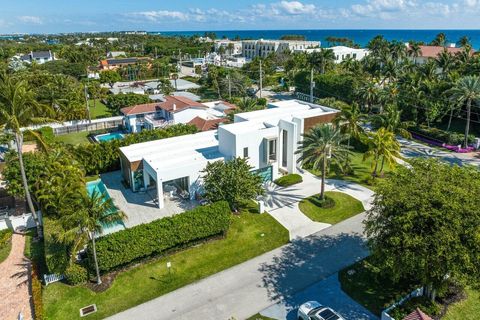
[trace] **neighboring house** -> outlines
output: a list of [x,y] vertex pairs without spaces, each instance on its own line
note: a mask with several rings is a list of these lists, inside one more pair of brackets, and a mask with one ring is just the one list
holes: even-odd
[[[226,161],[235,157],[247,158],[254,171],[261,175],[266,180],[275,180],[281,172],[286,173],[297,173],[297,162],[298,156],[296,152],[303,133],[307,132],[314,126],[321,123],[330,123],[340,111],[334,109],[297,100],[289,100],[269,104],[268,109],[234,115],[234,123],[221,125],[217,129],[194,134],[135,144],[120,148],[121,165],[123,178],[133,191],[138,191],[148,189],[157,190],[159,208],[164,208],[164,191],[170,190],[172,185],[193,199],[202,192],[202,171],[208,163],[218,160]],[[192,122],[199,121],[194,118]]]
[[[197,84],[183,79],[179,79],[175,80],[169,79],[170,82],[175,91],[184,91],[188,90],[197,89],[201,87]],[[160,82],[155,80],[143,83],[144,88],[146,93],[155,94],[161,93],[161,90],[157,88],[159,88]]]
[[414,311],[402,319],[403,320],[433,320],[430,316],[426,315],[420,308],[416,308]]
[[139,132],[145,129],[149,130],[166,127],[173,124],[188,123],[197,117],[208,120],[219,119],[225,119],[227,113],[236,108],[235,106],[225,102],[219,101],[203,104],[181,96],[165,96],[163,101],[152,103],[137,105],[130,107],[122,108],[121,111],[124,116],[124,125],[126,130],[132,133]]
[[[333,46],[335,47],[325,48],[332,50],[334,54],[335,58],[335,63],[340,63],[351,58],[355,60],[361,60],[369,54],[369,50],[368,49],[364,49],[352,48],[344,46]],[[315,48],[317,49],[307,49],[306,51],[307,53],[311,53],[322,50],[319,48]]]
[[242,41],[234,41],[227,39],[223,39],[219,40],[215,40],[214,47],[215,52],[219,53],[221,47],[224,51],[227,56],[234,56],[241,55],[242,53]]
[[99,65],[100,70],[114,70],[124,66],[133,65],[143,61],[148,61],[149,59],[150,58],[138,57],[132,57],[130,58],[114,58],[102,60],[100,62],[100,67]]
[[47,51],[32,51],[29,53],[21,56],[20,59],[23,62],[29,63],[33,63],[34,62],[38,64],[42,64],[46,62],[53,61],[55,60],[55,55],[49,50]]
[[292,52],[303,52],[308,49],[315,48],[320,46],[320,41],[310,41],[288,40],[265,40],[261,39],[259,40],[248,40],[242,41],[242,55],[248,59],[252,59],[256,57],[266,57],[271,54],[274,53],[274,54],[281,53],[288,50]]
[[[417,64],[424,64],[430,59],[436,59],[441,53],[445,51],[452,55],[460,54],[464,49],[455,47],[453,45],[449,47],[437,46],[432,46],[420,45],[419,47],[420,51],[417,57],[413,56],[414,55],[409,54],[410,59]],[[406,42],[407,50],[410,51],[411,47],[409,43]],[[472,49],[470,53],[472,56],[476,51]]]
[[107,53],[107,58],[112,58],[125,57],[127,56],[125,52],[123,51],[111,51]]

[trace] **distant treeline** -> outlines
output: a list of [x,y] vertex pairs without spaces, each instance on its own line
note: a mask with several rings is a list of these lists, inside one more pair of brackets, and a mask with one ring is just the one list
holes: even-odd
[[292,34],[288,35],[282,35],[280,38],[280,40],[290,40],[305,41],[306,39],[307,38],[303,35],[299,35]]

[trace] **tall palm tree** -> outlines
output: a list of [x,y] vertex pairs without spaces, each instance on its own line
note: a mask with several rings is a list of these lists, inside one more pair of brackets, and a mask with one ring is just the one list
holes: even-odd
[[366,115],[361,112],[357,104],[353,104],[350,108],[346,108],[342,109],[341,113],[335,118],[334,123],[344,134],[348,135],[347,144],[349,147],[350,143],[350,136],[358,140],[364,134],[364,130],[362,125],[367,119]]
[[438,68],[442,69],[442,74],[444,79],[445,79],[454,66],[455,61],[453,56],[445,49],[445,50],[440,53],[435,60],[436,64],[437,64]]
[[421,49],[418,43],[413,43],[409,45],[408,50],[408,55],[413,58],[413,61],[416,65],[416,58],[420,56],[422,53]]
[[388,131],[392,132],[406,138],[411,138],[411,133],[407,130],[408,126],[407,122],[402,121],[401,116],[402,111],[398,109],[397,105],[391,104],[387,105],[383,114],[376,115],[372,118],[372,122],[375,128],[379,129],[380,128],[384,128]]
[[450,99],[462,105],[466,104],[467,110],[467,116],[465,129],[465,133],[464,148],[468,147],[468,138],[470,126],[471,110],[472,103],[478,102],[480,99],[480,78],[477,76],[466,76],[459,79],[456,83],[454,87],[448,91],[449,96],[450,94]]
[[257,105],[257,99],[253,98],[245,97],[238,103],[238,107],[243,111],[251,111],[255,109]]
[[374,105],[378,102],[379,98],[379,89],[376,84],[372,81],[367,81],[364,85],[359,88],[356,95],[361,102],[365,109],[365,110],[370,111],[373,105]]
[[89,241],[92,242],[93,255],[96,272],[97,284],[102,284],[97,258],[95,238],[102,232],[103,225],[109,224],[117,221],[126,219],[126,215],[121,211],[117,210],[111,198],[105,197],[105,195],[95,190],[90,196],[86,192],[81,195],[79,203],[73,205],[69,208],[64,209],[69,213],[65,212],[60,220],[66,231],[59,235],[61,241],[72,244],[72,255],[74,256],[79,249]]
[[326,70],[327,66],[328,66],[333,63],[335,59],[335,55],[333,51],[334,50],[321,48],[320,51],[316,51],[312,53],[309,57],[309,61],[310,67],[316,70],[322,74],[324,74]]
[[[31,125],[52,122],[56,121],[39,115],[49,114],[51,110],[48,106],[40,105],[35,99],[34,93],[30,89],[25,81],[15,81],[10,77],[5,74],[0,74],[0,127],[5,133],[13,135],[15,140],[20,168],[21,176],[27,203],[36,224],[38,237],[43,237],[42,227],[35,209],[28,184],[23,159],[22,149],[23,143],[23,133],[22,128]],[[41,139],[39,135],[34,131],[30,131],[37,139]]]
[[369,158],[373,158],[372,167],[373,169],[372,176],[375,177],[378,175],[378,166],[381,157],[382,159],[380,173],[381,175],[383,172],[385,160],[389,165],[390,167],[394,166],[396,162],[395,158],[399,156],[400,149],[400,145],[396,139],[393,132],[389,131],[385,128],[381,128],[374,133],[370,133],[367,142],[369,149],[364,155],[364,160]]
[[342,133],[340,129],[327,124],[323,124],[314,127],[307,133],[303,134],[303,140],[299,144],[298,150],[295,152],[299,155],[298,162],[311,166],[314,170],[320,170],[322,174],[320,199],[325,201],[325,180],[329,161],[334,161],[342,170],[345,159],[348,153],[348,147],[342,144],[346,140],[348,139],[348,135]]

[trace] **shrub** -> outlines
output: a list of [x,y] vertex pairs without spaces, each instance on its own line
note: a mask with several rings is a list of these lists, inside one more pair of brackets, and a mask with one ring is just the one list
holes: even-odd
[[290,186],[295,184],[300,183],[303,181],[302,177],[298,174],[290,174],[283,176],[275,180],[274,183],[282,187],[285,187]]
[[61,227],[57,220],[51,219],[45,217],[43,219],[44,235],[45,260],[47,267],[49,273],[63,274],[67,268],[69,261],[68,255],[67,246],[61,243],[56,239],[55,234],[61,231]]
[[408,300],[403,304],[397,307],[390,312],[391,316],[396,319],[403,319],[409,314],[417,308],[419,308],[425,313],[430,316],[435,316],[439,314],[441,310],[441,308],[437,303],[432,301],[426,297],[421,296],[419,297],[415,297]]
[[76,285],[87,282],[88,278],[88,273],[87,269],[79,265],[74,263],[74,264],[69,265],[65,271],[65,276],[67,283],[71,284],[72,285]]
[[83,144],[75,146],[72,151],[75,158],[83,167],[87,175],[91,175],[113,171],[120,169],[119,148],[125,146],[138,143],[162,139],[177,136],[195,133],[198,131],[195,126],[191,125],[177,124],[164,129],[158,130],[145,130],[139,133],[127,135],[124,140],[112,140],[95,144]]
[[[39,129],[33,131],[40,135],[45,142],[51,142],[53,141],[55,136],[52,128],[48,126],[46,126]],[[27,131],[24,136],[24,141],[36,141],[36,140],[34,136],[31,132]]]
[[131,106],[148,103],[152,102],[148,95],[144,95],[132,93],[125,94],[109,95],[107,98],[107,106],[110,111],[115,115],[120,113],[120,109]]
[[[219,202],[206,206],[201,206],[189,211],[170,217],[165,218],[107,235],[98,239],[96,243],[97,255],[100,271],[105,272],[143,258],[167,252],[169,250],[181,247],[186,246],[197,241],[224,234],[229,228],[231,215],[228,203],[224,202]],[[93,265],[93,256],[91,243],[89,245],[87,251],[90,263]]]
[[8,244],[10,241],[13,233],[12,230],[8,229],[5,229],[0,231],[0,247],[2,247]]
[[39,320],[43,319],[43,312],[42,289],[42,285],[38,274],[37,267],[36,263],[32,263],[32,276],[31,278],[32,294],[34,317],[35,320]]
[[[456,146],[457,145],[463,145],[465,137],[463,133],[452,132],[448,132],[434,127],[430,128],[423,126],[416,126],[418,127],[411,128],[410,131],[417,133],[424,136],[447,144]],[[473,134],[469,134],[468,138],[468,142],[472,144],[475,140],[475,136]]]

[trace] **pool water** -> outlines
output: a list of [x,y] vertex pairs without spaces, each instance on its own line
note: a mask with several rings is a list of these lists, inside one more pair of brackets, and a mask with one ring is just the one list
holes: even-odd
[[[87,191],[90,196],[95,192],[102,194],[104,198],[104,201],[111,198],[104,183],[99,179],[99,180],[88,182],[86,186]],[[113,233],[122,230],[126,228],[124,224],[120,219],[111,223],[102,223],[102,235]],[[111,213],[113,212],[108,212]]]
[[95,140],[99,142],[104,142],[114,140],[120,140],[124,138],[124,136],[122,133],[118,132],[110,132],[110,133],[98,135],[95,136]]

